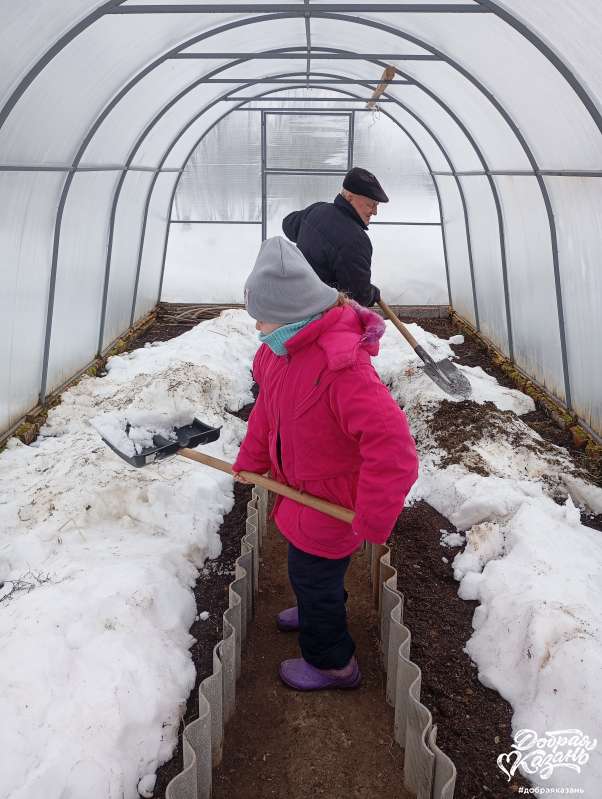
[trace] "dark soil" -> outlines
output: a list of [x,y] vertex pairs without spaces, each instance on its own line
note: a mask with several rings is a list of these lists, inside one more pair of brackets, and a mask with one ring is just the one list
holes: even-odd
[[131,342],[130,347],[131,350],[143,347],[147,343],[167,341],[189,331],[193,327],[198,324],[198,320],[194,319],[183,319],[179,320],[168,315],[163,304],[158,306],[156,319],[152,325],[141,332],[139,336]]
[[222,552],[218,559],[207,561],[197,580],[194,591],[198,612],[208,611],[210,615],[206,621],[196,620],[189,632],[196,640],[191,649],[192,659],[197,672],[195,686],[189,697],[185,714],[180,730],[179,742],[173,758],[162,766],[157,773],[157,780],[154,796],[163,799],[167,785],[183,768],[181,738],[182,728],[198,717],[198,689],[200,682],[213,672],[213,647],[222,638],[223,614],[228,605],[228,586],[234,578],[234,566],[236,559],[240,554],[240,540],[245,530],[247,507],[251,494],[251,487],[235,482],[234,487],[235,503],[233,509],[226,516],[220,530],[222,545]]
[[[413,319],[404,317],[402,321],[415,322],[425,329],[441,338],[447,338],[459,334],[464,335],[464,344],[451,346],[460,364],[474,367],[479,365],[486,373],[495,377],[499,384],[509,388],[516,388],[511,379],[498,367],[492,362],[488,349],[476,338],[468,334],[449,318],[423,319]],[[575,445],[570,431],[559,427],[548,415],[543,408],[536,406],[536,410],[523,415],[519,418],[538,433],[545,441],[567,449],[576,466],[590,482],[602,487],[602,461],[588,457],[582,448]]]
[[602,514],[595,515],[586,513],[582,513],[581,518],[582,524],[587,526],[591,528],[602,532]]
[[[499,410],[493,402],[476,403],[469,400],[458,402],[442,400],[429,420],[429,429],[436,443],[445,453],[439,462],[442,469],[452,464],[459,463],[472,472],[485,476],[491,473],[490,467],[474,446],[483,438],[508,443],[515,452],[529,451],[549,464],[549,473],[542,476],[541,480],[547,484],[549,495],[561,504],[568,498],[566,489],[559,476],[567,469],[565,452],[559,451],[556,445],[532,436],[526,427],[522,416],[517,416],[514,412]],[[591,479],[580,467],[576,466],[576,475]]]
[[422,670],[421,700],[430,710],[438,727],[437,744],[454,760],[458,773],[455,795],[459,799],[509,799],[520,785],[529,786],[527,782],[516,776],[510,784],[496,765],[497,756],[510,750],[512,742],[511,729],[512,708],[498,693],[483,686],[478,680],[476,668],[463,650],[464,643],[472,636],[472,617],[478,602],[462,600],[457,595],[458,583],[454,580],[451,562],[462,547],[445,548],[440,545],[441,530],[456,532],[452,524],[425,502],[420,502],[404,510],[389,541],[392,552],[391,564],[398,570],[398,588],[404,595],[404,620],[412,634],[411,658]]

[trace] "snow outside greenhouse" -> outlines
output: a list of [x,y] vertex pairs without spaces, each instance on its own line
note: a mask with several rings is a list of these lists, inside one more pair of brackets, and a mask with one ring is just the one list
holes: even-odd
[[[217,2],[139,0],[0,0],[0,687],[0,799],[210,799],[389,797],[393,799],[480,799],[528,794],[602,796],[602,190],[602,7],[597,0],[446,0],[442,2]],[[279,310],[259,320],[251,273],[262,278],[272,252],[281,253],[258,307]],[[313,563],[302,586],[300,563]],[[324,530],[333,548],[323,556]]]

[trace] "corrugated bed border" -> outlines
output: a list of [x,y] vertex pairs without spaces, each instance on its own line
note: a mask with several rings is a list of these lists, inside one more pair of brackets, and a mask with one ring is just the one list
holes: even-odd
[[387,676],[386,687],[386,701],[395,708],[394,739],[404,750],[404,786],[420,799],[453,799],[456,777],[456,767],[450,758],[436,744],[437,727],[428,708],[419,701],[422,675],[420,668],[410,660],[411,632],[403,622],[403,596],[397,588],[397,570],[390,565],[390,548],[369,544],[373,595],[379,609],[381,655]]
[[235,579],[229,586],[229,606],[223,614],[223,639],[213,648],[213,673],[200,683],[199,690],[199,707],[198,718],[186,726],[182,736],[183,758],[184,766],[182,771],[171,780],[166,789],[166,799],[209,799],[212,792],[212,769],[221,762],[223,742],[224,727],[233,715],[236,702],[236,683],[241,671],[241,650],[247,634],[247,626],[253,618],[258,587],[259,555],[263,535],[265,531],[267,514],[267,491],[255,487],[247,507],[246,531],[241,540],[241,554],[235,562]]
[[[166,799],[210,799],[212,792],[212,771],[221,761],[225,725],[234,713],[236,701],[236,683],[241,671],[241,650],[247,634],[247,626],[254,616],[258,588],[259,554],[266,527],[268,492],[254,487],[247,509],[246,531],[241,540],[241,555],[236,559],[234,580],[229,587],[229,606],[223,615],[223,638],[213,649],[213,673],[199,685],[199,717],[184,728],[182,741],[184,766],[182,771],[171,780],[166,789]],[[409,629],[403,624],[403,595],[397,590],[397,572],[390,564],[390,549],[369,544],[368,551],[370,558],[373,595],[379,608],[381,653],[384,668],[387,674],[386,701],[395,708],[394,740],[404,749],[404,785],[420,799],[453,799],[457,768],[436,743],[437,726],[433,724],[431,713],[420,701],[421,671],[409,658],[411,637]]]

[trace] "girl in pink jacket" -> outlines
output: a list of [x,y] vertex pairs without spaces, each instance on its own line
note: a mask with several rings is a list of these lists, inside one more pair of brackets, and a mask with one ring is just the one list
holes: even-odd
[[233,468],[236,476],[241,471],[270,472],[273,478],[294,488],[355,510],[353,526],[285,498],[277,498],[274,511],[275,523],[289,543],[289,576],[298,604],[279,613],[277,623],[281,630],[298,630],[302,657],[282,662],[279,675],[286,684],[301,690],[357,687],[361,679],[353,641],[347,629],[344,579],[351,555],[366,541],[385,543],[403,507],[405,498],[417,476],[418,460],[405,415],[397,405],[371,365],[370,355],[376,355],[385,326],[380,316],[347,300],[319,279],[299,250],[280,236],[264,241],[245,287],[245,303],[263,342],[254,359],[253,374],[260,391],[249,420],[247,433]]

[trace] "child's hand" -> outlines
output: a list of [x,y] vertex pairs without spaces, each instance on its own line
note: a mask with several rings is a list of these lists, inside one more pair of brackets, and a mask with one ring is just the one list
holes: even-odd
[[249,480],[244,477],[240,472],[233,472],[233,477],[235,481],[245,484],[252,485],[254,484]]

